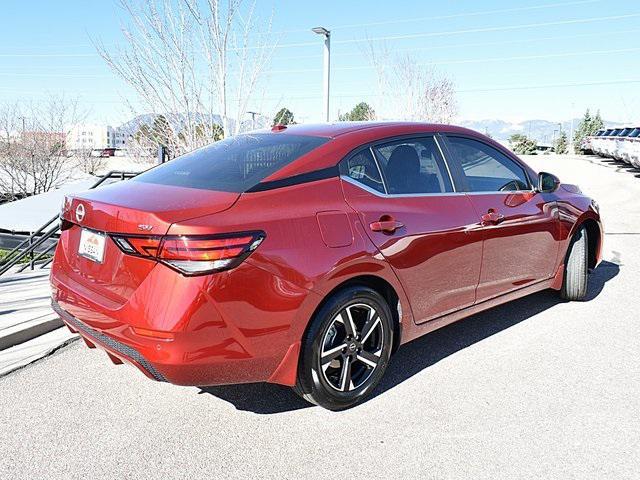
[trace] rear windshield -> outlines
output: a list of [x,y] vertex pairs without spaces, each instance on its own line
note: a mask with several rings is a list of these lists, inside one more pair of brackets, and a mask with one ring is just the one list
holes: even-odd
[[183,187],[241,193],[246,191],[283,167],[326,142],[328,138],[306,136],[271,134],[244,134],[226,139],[186,154],[137,176],[134,180],[150,183]]

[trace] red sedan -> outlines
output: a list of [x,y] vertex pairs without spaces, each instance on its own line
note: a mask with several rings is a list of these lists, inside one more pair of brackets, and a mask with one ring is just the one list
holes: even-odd
[[143,173],[133,179],[67,198],[62,210],[62,232],[52,267],[53,307],[72,331],[79,333],[89,347],[102,347],[114,363],[130,362],[152,379],[186,386],[267,381],[293,386],[305,399],[333,410],[347,408],[362,400],[378,384],[394,351],[402,344],[466,316],[544,289],[556,289],[564,299],[581,300],[587,292],[587,273],[599,263],[603,234],[597,204],[572,185],[563,184],[550,173],[536,173],[503,146],[473,131],[452,126],[408,123],[350,123],[277,127],[269,132],[241,135],[212,144]]

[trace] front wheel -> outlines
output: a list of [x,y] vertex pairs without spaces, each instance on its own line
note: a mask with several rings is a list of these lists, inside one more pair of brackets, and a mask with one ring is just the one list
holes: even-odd
[[298,379],[295,391],[308,401],[331,410],[340,410],[351,407],[362,400],[379,382],[388,364],[393,343],[393,328],[391,311],[385,299],[374,290],[364,286],[350,286],[334,295],[321,307],[312,320],[303,342],[298,373]]
[[565,269],[563,283],[560,294],[563,299],[576,301],[583,300],[587,293],[588,267],[588,244],[587,231],[584,226],[579,228],[570,242],[565,262]]

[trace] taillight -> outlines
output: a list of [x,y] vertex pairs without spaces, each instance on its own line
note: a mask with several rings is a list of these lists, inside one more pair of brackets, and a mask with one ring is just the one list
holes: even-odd
[[264,232],[240,232],[242,233],[205,236],[168,236],[162,237],[140,236],[112,236],[114,241],[124,253],[140,256],[154,258],[186,275],[199,275],[226,270],[236,267],[255,250],[265,237]]
[[115,235],[111,237],[114,241],[123,252],[128,254],[147,257],[156,257],[162,237],[156,236],[121,236]]

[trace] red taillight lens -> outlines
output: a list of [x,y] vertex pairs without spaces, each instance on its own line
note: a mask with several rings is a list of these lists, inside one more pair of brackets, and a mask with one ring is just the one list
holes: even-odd
[[264,232],[244,232],[236,234],[206,236],[127,237],[123,236],[112,236],[114,241],[124,253],[135,255],[155,258],[186,275],[198,275],[231,269],[240,264],[265,238]]
[[112,236],[114,241],[123,252],[128,254],[149,257],[156,257],[161,241],[161,237],[153,236],[133,236],[129,237],[121,236]]
[[171,260],[203,260],[201,261],[226,259],[235,257],[243,253],[245,247],[253,241],[253,236],[247,236],[235,238],[213,239],[202,239],[186,237],[174,237],[166,238],[163,243],[160,258]]

